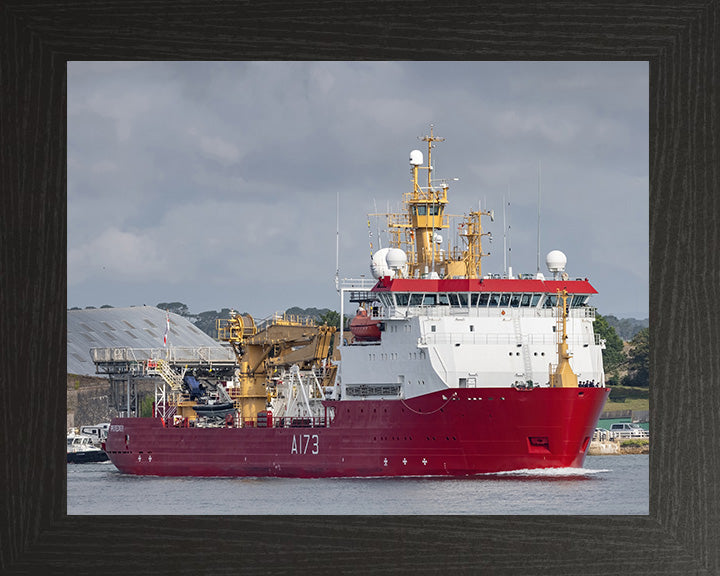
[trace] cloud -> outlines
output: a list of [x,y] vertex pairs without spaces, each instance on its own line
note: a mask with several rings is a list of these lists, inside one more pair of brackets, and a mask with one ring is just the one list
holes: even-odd
[[89,242],[78,244],[68,250],[68,287],[78,286],[89,280],[107,281],[112,278],[116,278],[123,282],[134,283],[147,281],[149,277],[159,277],[167,268],[167,261],[152,233],[136,233],[121,230],[116,227],[109,227]]
[[[542,251],[568,246],[569,257],[589,276],[599,270],[647,270],[648,154],[648,68],[644,62],[164,62],[118,63],[76,62],[68,64],[68,305],[89,305],[98,294],[116,295],[114,303],[179,300],[194,310],[247,303],[247,309],[274,310],[286,298],[289,305],[336,305],[334,292],[336,196],[340,196],[342,275],[366,274],[369,248],[366,213],[396,207],[409,186],[408,151],[426,146],[418,140],[434,124],[435,134],[447,138],[432,152],[436,176],[452,178],[450,212],[459,215],[482,203],[500,216],[504,194],[512,195],[513,257],[519,267],[534,271],[538,164],[542,165]],[[496,238],[484,270],[502,270],[502,223],[498,217],[490,228]],[[644,291],[648,277],[640,272],[630,288]],[[607,307],[625,305],[614,295]],[[613,261],[620,249],[626,262]]]
[[204,154],[223,163],[230,164],[238,161],[241,156],[239,148],[231,142],[218,137],[200,136],[198,140],[201,149]]
[[494,124],[497,131],[503,138],[517,138],[537,136],[554,144],[570,142],[575,139],[579,132],[580,126],[568,118],[554,114],[549,115],[545,113],[510,110],[500,113],[495,119]]

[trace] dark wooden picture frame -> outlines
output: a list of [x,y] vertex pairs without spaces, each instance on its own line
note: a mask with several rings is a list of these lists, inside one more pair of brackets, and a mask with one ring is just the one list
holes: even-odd
[[[0,7],[0,279],[0,388],[4,404],[0,412],[0,574],[203,574],[335,572],[342,573],[600,574],[720,574],[720,368],[718,279],[720,195],[720,1],[708,0],[677,3],[608,1],[566,2],[243,2],[223,0],[210,3],[68,2],[5,1]],[[647,60],[650,72],[650,295],[652,443],[649,516],[275,517],[74,517],[66,515],[66,465],[61,455],[64,431],[67,279],[66,126],[66,62],[72,60],[288,59],[551,60]]]

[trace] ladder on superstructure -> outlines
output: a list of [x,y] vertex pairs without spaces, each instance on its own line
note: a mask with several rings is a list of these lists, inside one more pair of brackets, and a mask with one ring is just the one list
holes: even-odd
[[521,350],[524,366],[524,377],[525,381],[532,380],[532,367],[528,342],[526,338],[523,338],[521,329],[520,314],[513,314],[513,322],[515,331],[516,343],[521,346]]

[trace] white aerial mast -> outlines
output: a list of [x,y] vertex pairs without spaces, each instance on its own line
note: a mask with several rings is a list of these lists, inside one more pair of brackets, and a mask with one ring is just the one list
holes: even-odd
[[339,289],[339,192],[338,190],[336,200],[336,272],[335,277],[336,291],[340,290]]
[[536,271],[539,275],[540,271],[540,206],[541,184],[541,161],[538,161],[538,181],[537,204],[537,269]]

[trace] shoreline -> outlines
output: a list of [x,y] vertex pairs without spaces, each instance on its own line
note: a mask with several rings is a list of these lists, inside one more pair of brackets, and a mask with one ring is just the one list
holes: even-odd
[[588,456],[609,455],[644,454],[649,454],[649,442],[641,445],[620,446],[622,440],[618,441],[609,440],[607,441],[594,441],[590,443],[587,454]]

